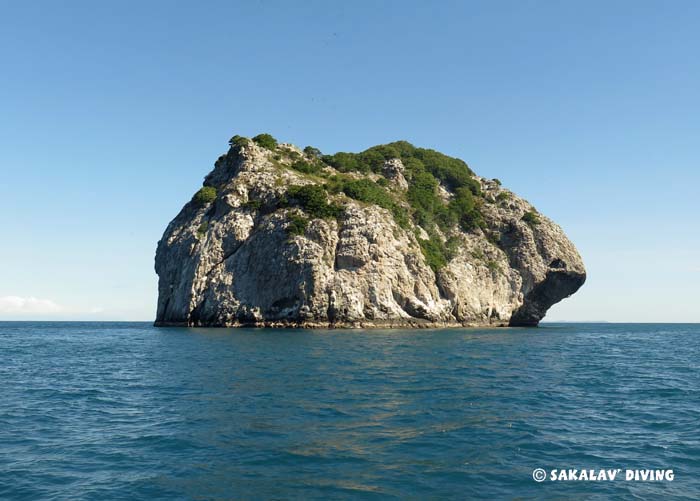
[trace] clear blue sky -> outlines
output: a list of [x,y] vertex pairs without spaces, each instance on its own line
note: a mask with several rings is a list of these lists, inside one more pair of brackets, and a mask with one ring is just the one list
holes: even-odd
[[0,170],[0,217],[3,239],[0,249],[0,318],[128,319],[152,320],[155,313],[157,279],[153,269],[154,248],[167,224],[199,186],[232,135],[265,132],[301,146],[312,144],[325,152],[356,151],[400,138],[465,159],[480,176],[496,177],[562,226],[583,255],[590,277],[580,293],[551,309],[548,320],[700,321],[700,162],[700,1],[530,2],[266,2],[20,2],[0,1]]

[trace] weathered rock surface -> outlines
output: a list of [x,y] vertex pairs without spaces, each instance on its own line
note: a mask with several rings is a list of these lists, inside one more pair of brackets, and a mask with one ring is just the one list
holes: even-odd
[[[232,148],[216,162],[214,170],[205,178],[205,185],[217,188],[213,202],[190,201],[167,227],[156,251],[155,268],[160,280],[156,325],[225,326],[250,325],[328,327],[408,327],[537,325],[551,305],[574,293],[585,282],[585,269],[577,250],[555,223],[540,214],[536,225],[523,220],[523,214],[534,210],[530,204],[502,188],[498,182],[479,178],[484,202],[480,208],[487,226],[470,232],[455,231],[459,244],[447,264],[435,272],[426,262],[418,238],[428,238],[424,228],[400,226],[388,210],[338,194],[329,197],[345,209],[338,218],[311,218],[302,235],[290,232],[293,216],[304,214],[300,208],[283,204],[288,186],[311,184],[319,180],[289,168],[290,160],[251,142]],[[378,177],[385,177],[388,190],[405,191],[409,185],[400,159],[389,159]],[[280,145],[277,149],[298,158],[304,154],[291,145]],[[452,194],[440,185],[440,196],[447,200]],[[326,173],[334,174],[332,167],[324,167]]]

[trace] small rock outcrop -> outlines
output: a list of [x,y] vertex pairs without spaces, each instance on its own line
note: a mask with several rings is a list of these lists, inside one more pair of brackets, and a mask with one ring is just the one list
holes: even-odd
[[234,136],[229,151],[218,159],[203,186],[170,223],[157,247],[155,264],[159,292],[156,325],[169,326],[431,327],[452,326],[536,326],[552,305],[576,292],[586,279],[585,269],[577,250],[556,224],[495,181],[477,177],[464,162],[402,141],[375,147],[359,154],[341,153],[325,156],[310,146],[303,151],[290,144],[277,144],[268,134],[251,139]]

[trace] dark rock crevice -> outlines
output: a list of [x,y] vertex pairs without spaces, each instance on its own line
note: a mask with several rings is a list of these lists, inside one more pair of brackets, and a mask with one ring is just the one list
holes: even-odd
[[564,270],[557,269],[548,271],[545,279],[539,283],[526,295],[522,306],[512,314],[509,326],[522,326],[533,327],[537,326],[550,307],[573,294],[584,284],[586,277],[585,273],[568,272]]

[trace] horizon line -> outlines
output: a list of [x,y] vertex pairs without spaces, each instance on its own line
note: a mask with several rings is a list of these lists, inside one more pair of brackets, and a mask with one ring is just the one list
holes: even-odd
[[[91,319],[87,320],[75,319],[64,319],[60,320],[50,319],[0,319],[0,323],[28,323],[32,322],[55,323],[148,323],[153,324],[156,320],[117,320],[113,319],[107,320],[101,320]],[[541,320],[538,324],[566,323],[591,324],[686,324],[700,324],[700,321],[647,321],[643,322],[635,321],[621,321],[599,320]],[[199,328],[237,328],[241,326],[230,327],[182,326],[184,327]]]

